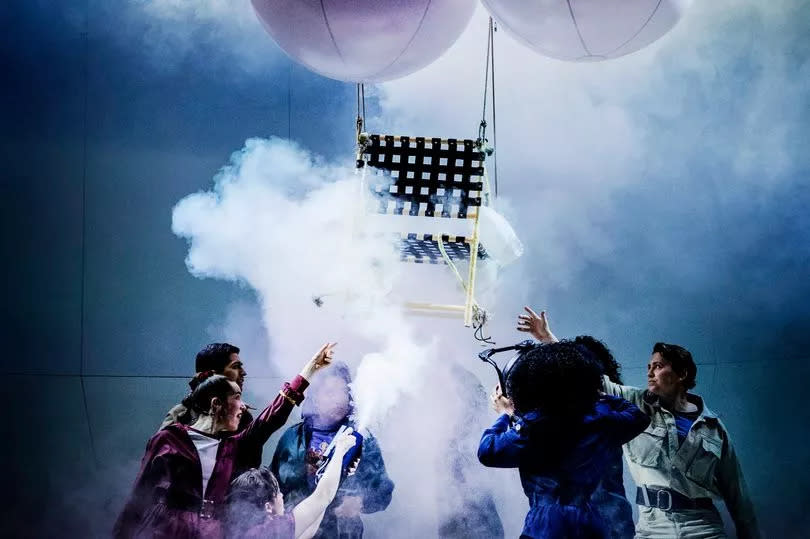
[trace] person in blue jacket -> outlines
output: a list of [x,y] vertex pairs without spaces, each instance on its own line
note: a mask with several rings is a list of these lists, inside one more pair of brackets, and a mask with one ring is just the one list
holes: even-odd
[[[635,524],[631,505],[626,496],[623,475],[623,459],[621,447],[616,447],[608,464],[605,476],[591,498],[591,502],[600,514],[609,532],[608,539],[632,539],[635,535]],[[602,341],[588,335],[581,335],[574,338],[572,342],[577,345],[585,357],[591,359],[601,368],[602,374],[615,384],[622,384],[620,372],[621,368],[609,349]],[[517,330],[531,334],[533,338],[542,343],[558,342],[557,338],[551,331],[545,311],[541,311],[539,315],[526,305],[524,313],[518,315]]]
[[[355,427],[351,419],[354,409],[349,385],[351,381],[349,367],[344,363],[335,363],[329,373],[310,388],[309,396],[302,407],[302,422],[288,428],[280,440],[273,456],[271,470],[277,478],[288,511],[313,493],[316,486],[316,472],[325,460],[325,451],[341,426]],[[363,433],[364,437],[361,452],[361,457],[355,473],[343,481],[332,504],[327,508],[319,529],[314,538],[319,539],[360,539],[363,535],[363,525],[360,515],[385,510],[391,502],[394,484],[388,476],[377,440],[369,433]]]
[[528,538],[608,538],[608,528],[591,502],[591,497],[602,479],[618,448],[645,430],[649,423],[648,417],[637,407],[624,399],[600,394],[601,370],[596,363],[584,357],[579,347],[569,341],[543,345],[539,344],[522,351],[506,374],[507,399],[497,385],[491,397],[494,408],[500,415],[495,424],[484,432],[479,445],[478,458],[484,466],[519,469],[522,486],[530,505],[521,536]]

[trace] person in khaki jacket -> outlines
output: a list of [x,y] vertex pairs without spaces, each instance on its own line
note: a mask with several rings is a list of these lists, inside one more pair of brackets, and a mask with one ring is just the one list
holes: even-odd
[[[637,486],[636,502],[639,506],[639,519],[636,526],[636,538],[726,538],[720,515],[712,500],[717,497],[724,501],[735,524],[737,536],[742,539],[761,537],[739,461],[725,425],[705,404],[702,398],[688,391],[696,386],[697,368],[689,351],[677,345],[656,342],[648,366],[648,385],[647,390],[616,384],[603,377],[603,388],[605,393],[623,398],[635,404],[650,417],[651,423],[646,430],[623,447],[629,470]],[[518,329],[530,333],[541,342],[554,342],[558,339],[551,333],[544,311],[538,316],[527,307],[527,315],[519,315]]]

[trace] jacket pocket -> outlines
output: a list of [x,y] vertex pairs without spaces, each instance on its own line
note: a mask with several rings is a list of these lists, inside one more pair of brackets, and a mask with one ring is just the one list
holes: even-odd
[[707,489],[714,489],[714,474],[722,453],[722,441],[701,436],[698,439],[698,443],[692,460],[686,471],[687,477],[701,486]]
[[663,451],[667,430],[665,426],[655,425],[650,425],[647,429],[625,445],[626,451],[629,460],[639,465],[649,467],[654,467],[658,465]]

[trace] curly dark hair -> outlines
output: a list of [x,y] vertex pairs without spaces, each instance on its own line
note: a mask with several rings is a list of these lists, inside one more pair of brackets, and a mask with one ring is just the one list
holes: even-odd
[[593,361],[585,358],[579,347],[570,342],[560,342],[536,346],[522,353],[507,376],[506,385],[518,413],[525,413],[535,409],[551,416],[564,417],[579,417],[591,410],[597,398],[601,383],[599,366]]
[[574,338],[571,342],[581,347],[581,351],[600,366],[603,374],[607,376],[609,380],[617,384],[623,384],[621,377],[621,367],[603,341],[589,335],[581,335]]

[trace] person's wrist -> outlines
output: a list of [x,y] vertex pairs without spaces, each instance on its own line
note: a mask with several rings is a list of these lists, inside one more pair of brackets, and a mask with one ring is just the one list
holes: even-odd
[[314,365],[310,362],[303,367],[299,374],[303,378],[309,381],[315,371]]

